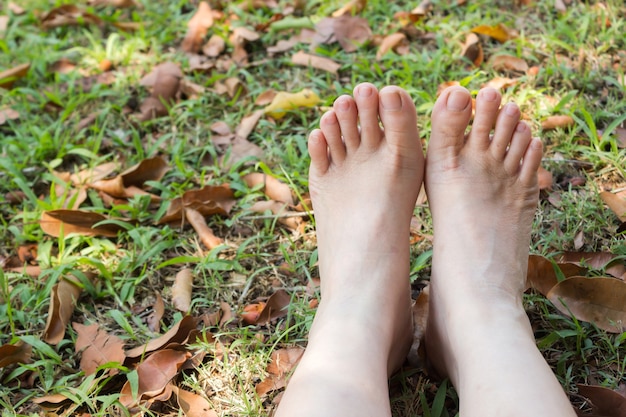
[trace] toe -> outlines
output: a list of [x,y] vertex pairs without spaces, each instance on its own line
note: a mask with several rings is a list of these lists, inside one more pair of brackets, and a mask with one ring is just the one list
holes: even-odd
[[443,154],[438,156],[443,157],[454,157],[459,154],[464,144],[465,136],[465,131],[468,125],[472,111],[471,97],[468,91],[464,88],[455,86],[447,89],[441,94],[434,106],[431,117],[432,121],[432,131],[429,143],[428,150],[431,160],[434,155],[447,150],[451,150],[453,154]]
[[468,144],[481,150],[488,149],[490,142],[490,134],[495,124],[501,100],[501,94],[492,88],[486,88],[479,91],[476,100],[476,106],[475,115],[471,130],[469,137]]
[[342,163],[346,156],[346,149],[342,139],[341,128],[335,113],[332,109],[323,115],[320,121],[320,127],[322,131],[330,153],[330,158],[333,163]]
[[504,166],[506,171],[513,175],[517,174],[519,171],[521,161],[528,147],[531,140],[531,135],[530,128],[523,122],[519,122],[516,127],[514,133],[504,160]]
[[328,170],[330,163],[328,152],[328,146],[323,132],[319,129],[315,129],[310,133],[308,143],[308,150],[311,157],[311,171],[318,175],[322,175]]
[[532,138],[525,152],[521,166],[519,178],[522,183],[527,186],[537,186],[537,174],[542,158],[543,148],[541,140],[537,138]]
[[388,142],[403,148],[417,146],[419,142],[417,127],[416,112],[415,106],[408,93],[398,87],[390,86],[382,89],[379,94],[379,115],[384,128],[385,138]]
[[520,115],[520,111],[518,107],[515,103],[507,103],[498,114],[493,139],[489,147],[494,158],[498,160],[503,160],[510,144],[515,130],[518,124]]
[[356,104],[353,98],[347,95],[343,95],[336,99],[333,108],[339,124],[340,129],[340,133],[343,139],[347,152],[354,151],[360,145],[360,136],[358,128],[358,120]]
[[382,138],[382,134],[379,122],[378,113],[379,103],[378,92],[375,86],[369,83],[363,83],[356,86],[353,93],[358,110],[358,115],[361,132],[360,138],[362,145],[370,149],[378,146]]

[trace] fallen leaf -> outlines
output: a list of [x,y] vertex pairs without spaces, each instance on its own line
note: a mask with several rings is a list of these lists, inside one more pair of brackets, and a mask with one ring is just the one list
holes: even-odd
[[286,112],[294,110],[303,107],[312,107],[318,104],[321,100],[317,94],[311,90],[307,89],[304,89],[297,93],[293,93],[281,92],[277,93],[272,102],[264,109],[264,113],[276,119],[279,119],[285,116]]
[[179,89],[180,81],[183,76],[182,72],[177,64],[170,62],[165,62],[154,67],[152,71],[141,80],[140,85],[152,88],[151,96],[145,99],[140,106],[140,112],[139,121],[145,121],[168,114],[168,105],[172,104]]
[[50,302],[47,319],[42,338],[45,342],[52,345],[56,345],[63,340],[67,324],[68,324],[74,310],[74,308],[82,290],[79,286],[67,279],[63,278],[51,288]]
[[314,68],[326,71],[336,75],[341,65],[331,59],[315,55],[308,54],[302,51],[300,51],[292,56],[291,62],[296,65],[306,66],[310,66]]
[[161,157],[157,156],[152,158],[144,159],[139,163],[129,168],[120,174],[125,187],[135,186],[136,187],[143,187],[145,182],[150,181],[160,181],[163,177],[170,169],[168,163]]
[[516,37],[515,33],[504,25],[500,23],[500,24],[493,26],[486,25],[482,25],[472,28],[471,32],[488,36],[496,40],[501,43],[505,42]]
[[157,395],[161,394],[169,383],[178,373],[180,368],[190,355],[187,352],[169,349],[165,349],[153,353],[144,361],[137,366],[138,382],[138,388],[137,397],[133,399],[130,382],[126,382],[120,391],[119,402],[126,407],[132,406]]
[[209,39],[206,43],[202,48],[203,55],[214,58],[219,56],[225,49],[226,45],[225,40],[221,36],[214,34]]
[[291,347],[293,348],[280,349],[271,353],[271,361],[267,368],[268,377],[261,382],[256,387],[257,396],[263,397],[272,391],[283,388],[287,385],[287,381],[293,370],[297,365],[304,353],[304,349],[300,347]]
[[121,9],[125,8],[129,8],[139,6],[134,0],[90,0],[88,3],[94,6],[108,6]]
[[376,59],[379,60],[389,51],[394,50],[399,46],[407,43],[407,39],[405,33],[397,32],[392,34],[385,36],[381,43],[379,47],[376,55]]
[[209,228],[203,215],[195,209],[186,206],[185,211],[185,218],[198,234],[201,241],[210,251],[224,243],[223,239],[216,237],[211,228]]
[[5,32],[8,26],[9,20],[10,20],[9,16],[4,15],[0,15],[0,33]]
[[560,128],[564,128],[572,126],[575,124],[574,120],[572,117],[565,115],[554,115],[550,116],[541,122],[542,130],[550,130]]
[[494,70],[499,71],[512,71],[526,73],[529,69],[528,65],[524,59],[516,57],[509,55],[493,55],[489,60],[489,64]]
[[115,22],[111,22],[112,25],[117,28],[123,31],[128,32],[133,32],[142,29],[143,25],[141,22],[121,22],[117,21]]
[[111,223],[95,225],[109,219],[103,215],[96,213],[80,210],[66,210],[62,209],[60,210],[46,211],[42,212],[40,223],[42,230],[46,233],[54,237],[67,236],[71,234],[75,234],[83,236],[95,236],[116,237],[120,231],[126,230],[119,224]]
[[559,12],[560,13],[566,13],[567,9],[567,8],[563,0],[554,0],[554,4],[555,10]]
[[164,315],[165,311],[165,305],[163,300],[160,294],[155,291],[155,301],[152,307],[152,311],[148,317],[146,321],[149,329],[154,332],[159,332],[160,328],[160,324],[161,320]]
[[60,408],[71,401],[68,397],[62,394],[53,394],[31,399],[33,400],[31,401],[36,404],[45,409],[51,410],[55,410]]
[[182,196],[171,201],[166,214],[159,220],[157,224],[179,222],[183,225],[185,218],[185,209],[188,208],[194,209],[204,216],[219,214],[220,215],[227,215],[236,203],[233,192],[227,184],[218,186],[206,186],[201,189],[195,190],[188,190]]
[[548,259],[538,255],[530,255],[528,260],[527,279],[527,288],[534,288],[546,297],[549,292],[559,281],[557,269],[563,277],[568,278],[574,276],[579,276],[586,272],[586,269],[578,265],[570,263],[561,263],[553,262]]
[[256,126],[258,122],[263,115],[263,111],[257,110],[251,114],[244,117],[239,124],[236,129],[235,133],[236,137],[244,139],[248,138]]
[[577,233],[574,239],[574,246],[575,250],[577,250],[581,249],[584,245],[584,241],[585,241],[584,237],[584,233],[581,229],[581,231]]
[[484,88],[489,87],[494,88],[498,90],[503,90],[509,87],[516,85],[518,82],[518,80],[505,77],[496,77],[481,86]]
[[589,322],[610,333],[622,333],[626,328],[626,282],[615,278],[601,277],[588,278],[582,277],[572,277],[556,284],[548,293],[547,297],[559,311],[566,315],[572,315],[579,320]]
[[32,348],[29,344],[20,341],[14,345],[10,344],[7,344],[0,346],[0,368],[2,368],[14,364],[26,364],[31,362]]
[[302,222],[302,218],[299,216],[289,216],[292,214],[297,214],[297,212],[288,211],[288,206],[286,203],[270,200],[268,201],[259,201],[253,204],[250,208],[251,211],[259,213],[264,213],[268,211],[272,212],[277,218],[280,223],[292,230],[297,230]]
[[448,87],[455,86],[460,86],[460,83],[457,81],[447,81],[438,85],[437,90],[436,96],[439,97]]
[[626,397],[621,393],[602,386],[596,386],[577,384],[579,394],[591,401],[593,413],[603,417],[626,417]]
[[603,201],[617,216],[622,222],[626,222],[626,200],[608,191],[604,191],[600,193],[600,196]]
[[193,276],[192,270],[188,268],[185,268],[177,273],[172,289],[172,304],[178,311],[187,312],[190,310],[192,294]]
[[232,134],[232,132],[230,128],[226,122],[222,121],[217,121],[210,125],[210,130],[214,133],[225,136],[228,135]]
[[473,33],[469,33],[466,37],[465,43],[463,45],[461,55],[465,58],[472,62],[475,66],[479,66],[483,63],[484,57],[483,49],[478,36]]
[[359,13],[364,10],[367,4],[367,0],[349,0],[346,4],[339,9],[332,13],[332,17],[338,17],[342,16],[346,14],[350,15],[354,15]]
[[241,315],[242,319],[245,324],[252,325],[256,324],[258,322],[260,315],[266,304],[265,302],[258,302],[260,303],[255,303],[247,305],[243,308]]
[[225,167],[229,168],[241,161],[247,160],[248,161],[246,165],[254,164],[256,161],[263,160],[264,156],[264,150],[257,145],[241,137],[236,136],[232,142],[232,146],[230,150],[230,154],[225,155],[222,157],[221,164]]
[[211,409],[211,404],[203,397],[199,395],[174,386],[172,388],[177,398],[178,405],[186,417],[218,417],[217,413]]
[[178,322],[166,333],[159,337],[151,340],[147,343],[136,347],[125,352],[127,360],[133,361],[143,356],[162,348],[171,343],[183,343],[188,338],[191,331],[195,329],[196,325],[196,321],[191,315],[186,315]]
[[286,184],[271,176],[263,173],[251,173],[244,176],[243,179],[246,184],[249,188],[254,188],[262,184],[264,185],[261,188],[268,198],[272,200],[288,204],[293,206],[294,203],[290,187]]
[[565,252],[557,259],[563,263],[570,263],[577,265],[587,266],[593,269],[603,270],[607,273],[617,278],[621,278],[624,273],[626,273],[626,266],[624,263],[623,259],[612,253],[608,252]]
[[425,349],[424,342],[426,327],[428,321],[429,303],[429,286],[425,286],[419,294],[413,305],[412,311],[413,317],[413,342],[408,352],[407,359],[412,366],[421,367],[425,365]]
[[10,89],[15,81],[22,78],[26,76],[30,67],[30,63],[25,63],[1,72],[0,73],[0,88]]
[[359,46],[363,44],[371,38],[372,32],[366,19],[348,15],[344,15],[336,18],[325,18],[319,21],[315,27],[316,32],[312,42],[313,46],[320,44],[330,44],[337,41],[346,52],[354,52]]
[[551,189],[552,189],[553,183],[553,176],[551,172],[540,166],[537,173],[538,177],[538,185],[540,190]]
[[274,89],[269,89],[260,94],[255,100],[254,104],[260,106],[264,106],[269,104],[273,100],[277,93]]
[[272,320],[286,316],[288,312],[287,309],[291,301],[291,297],[285,290],[279,289],[267,299],[265,305],[261,311],[257,320],[254,324],[267,324]]
[[89,24],[93,24],[100,25],[103,21],[98,17],[81,9],[75,5],[70,4],[66,4],[51,10],[43,15],[40,20],[43,28],[48,29],[64,26],[73,26]]
[[196,12],[188,23],[188,30],[182,43],[181,48],[186,52],[195,53],[199,51],[202,47],[203,40],[206,35],[208,30],[213,24],[213,13],[208,3],[204,1],[201,1]]
[[10,108],[2,108],[4,109],[0,109],[0,125],[6,124],[5,123],[9,120],[15,120],[19,118],[20,114],[16,111]]
[[123,349],[124,343],[119,337],[107,334],[107,332],[101,329],[97,323],[89,325],[84,325],[76,322],[71,324],[78,335],[75,345],[75,352],[81,352],[81,357],[80,368],[88,375],[95,373],[98,367],[110,362],[115,362],[122,364],[126,357]]
[[15,15],[22,15],[27,12],[26,11],[24,8],[14,2],[10,1],[9,1],[8,5],[8,9]]

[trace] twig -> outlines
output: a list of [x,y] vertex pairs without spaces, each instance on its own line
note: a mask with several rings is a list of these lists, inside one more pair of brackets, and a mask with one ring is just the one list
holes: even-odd
[[246,216],[240,217],[241,220],[252,220],[275,219],[280,218],[303,217],[309,217],[314,215],[314,212],[312,210],[308,212],[290,212],[282,213],[277,215],[271,214],[273,215],[268,215]]

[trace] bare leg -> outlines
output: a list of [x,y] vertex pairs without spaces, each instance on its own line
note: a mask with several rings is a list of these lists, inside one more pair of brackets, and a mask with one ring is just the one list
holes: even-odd
[[[426,337],[429,356],[441,371],[449,375],[459,394],[461,413],[463,417],[516,416],[575,416],[574,412],[558,382],[537,349],[528,319],[521,304],[525,282],[531,226],[538,197],[537,172],[542,154],[540,140],[532,139],[528,125],[519,121],[520,111],[513,103],[506,104],[498,114],[501,96],[494,89],[484,89],[477,96],[476,113],[471,132],[464,136],[471,114],[470,94],[461,87],[453,87],[446,90],[436,103],[432,116],[433,131],[426,158],[426,187],[434,223],[434,250],[431,282],[429,323]],[[495,125],[492,140],[489,135]]]
[[[386,87],[378,93],[373,85],[365,83],[355,87],[354,98],[345,95],[337,99],[333,109],[322,117],[319,130],[312,131],[309,140],[311,160],[309,185],[316,219],[321,281],[321,301],[309,337],[308,347],[288,386],[277,412],[277,416],[390,416],[387,380],[389,374],[403,362],[411,342],[411,317],[409,277],[409,230],[410,220],[423,177],[424,157],[417,131],[415,107],[407,93],[396,87]],[[380,129],[379,118],[385,128]]]

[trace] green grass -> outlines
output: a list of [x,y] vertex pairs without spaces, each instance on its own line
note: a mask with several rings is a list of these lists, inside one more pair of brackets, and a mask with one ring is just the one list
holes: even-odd
[[[33,415],[41,412],[31,399],[58,392],[72,393],[77,411],[107,416],[116,406],[117,394],[100,379],[93,388],[79,369],[80,355],[74,353],[75,332],[70,326],[58,347],[39,341],[46,321],[51,288],[66,274],[90,271],[98,274],[96,281],[83,280],[84,290],[71,321],[97,323],[132,347],[155,337],[132,307],[151,305],[158,290],[166,301],[166,312],[161,324],[162,334],[183,316],[168,304],[174,275],[185,264],[195,272],[192,312],[197,315],[219,311],[219,302],[228,302],[236,315],[244,306],[272,293],[277,284],[294,294],[288,318],[268,326],[245,327],[234,322],[212,330],[223,343],[222,360],[210,360],[177,378],[178,385],[194,392],[205,392],[219,415],[262,416],[272,408],[271,399],[258,399],[253,388],[263,377],[272,350],[305,342],[313,316],[303,289],[312,277],[317,277],[315,239],[311,221],[302,236],[295,236],[270,217],[260,219],[248,209],[263,193],[246,188],[241,176],[252,171],[272,172],[302,197],[307,191],[306,134],[318,123],[321,108],[297,111],[274,123],[263,117],[249,139],[264,149],[266,162],[226,168],[212,162],[220,155],[211,142],[210,124],[223,120],[234,130],[243,117],[258,109],[253,100],[267,89],[290,91],[313,88],[327,106],[360,82],[369,81],[379,86],[394,83],[408,90],[417,104],[419,127],[426,146],[430,131],[429,115],[440,83],[456,80],[474,92],[498,75],[487,63],[475,68],[461,58],[461,46],[471,27],[501,23],[517,30],[520,36],[503,44],[488,39],[482,42],[486,58],[498,53],[518,56],[541,68],[536,76],[517,74],[518,84],[502,92],[506,100],[515,100],[546,149],[544,166],[561,182],[542,196],[533,230],[532,252],[548,255],[574,249],[574,237],[582,231],[585,251],[605,251],[626,255],[623,237],[615,234],[619,223],[598,198],[598,191],[626,186],[626,151],[618,147],[614,134],[626,115],[624,68],[626,45],[623,1],[609,0],[601,7],[574,0],[565,14],[558,14],[547,1],[520,8],[509,3],[477,0],[460,7],[453,1],[435,1],[431,16],[416,23],[409,55],[388,54],[376,62],[376,47],[368,44],[349,54],[335,44],[319,46],[313,52],[333,59],[342,65],[339,76],[290,64],[291,52],[268,57],[264,48],[293,35],[288,31],[268,31],[248,47],[252,66],[190,74],[188,59],[179,47],[197,3],[192,1],[162,2],[141,1],[143,7],[126,10],[86,7],[107,21],[141,21],[142,30],[126,34],[110,25],[44,29],[39,26],[38,16],[65,1],[27,0],[20,3],[27,13],[11,17],[7,30],[0,37],[0,71],[29,61],[31,70],[9,90],[0,90],[0,106],[18,110],[20,118],[0,125],[0,259],[14,255],[21,244],[37,242],[40,277],[0,271],[0,345],[22,341],[33,344],[33,363],[0,368],[0,407],[5,415]],[[53,238],[44,234],[38,223],[42,211],[60,208],[65,196],[56,194],[54,171],[76,171],[116,160],[124,169],[156,154],[164,157],[172,168],[161,181],[150,184],[163,203],[151,208],[146,198],[137,197],[109,209],[93,189],[82,208],[132,219],[136,222],[117,238],[77,237]],[[543,297],[530,293],[525,299],[540,348],[576,405],[581,405],[575,384],[590,383],[615,387],[625,379],[626,336],[608,334],[589,324],[563,316]],[[229,218],[210,217],[209,224],[228,244],[206,253],[192,229],[155,225],[170,200],[190,189],[229,182],[238,200]],[[394,415],[455,416],[459,403],[451,385],[437,380],[422,370],[406,369],[392,380]],[[178,62],[189,80],[209,90],[198,98],[178,100],[166,116],[138,125],[128,116],[149,94],[138,82],[158,62]],[[371,0],[363,14],[377,36],[400,30],[393,13],[413,9],[415,3]],[[411,277],[417,291],[429,277],[431,244],[426,238],[413,247]],[[267,8],[243,10],[236,2],[220,2],[239,19],[234,25],[252,26],[269,21],[276,11]],[[112,85],[87,85],[83,77],[100,74],[98,66],[104,58],[112,62],[116,76]],[[316,22],[343,4],[339,1],[309,1],[304,12]],[[540,121],[553,114],[570,114],[577,122],[570,128],[541,132]],[[229,77],[238,77],[245,87],[234,99],[211,91],[213,84]],[[59,58],[69,58],[78,69],[67,75],[48,70]],[[420,207],[415,212],[425,220],[424,234],[432,234],[429,209]],[[78,122],[97,111],[96,123],[78,132]],[[218,20],[210,32],[228,37],[229,25]],[[20,190],[26,196],[22,202],[9,205],[6,194]],[[564,178],[584,177],[585,185],[570,186]],[[204,344],[210,358],[217,347]],[[281,9],[290,2],[280,0]]]

